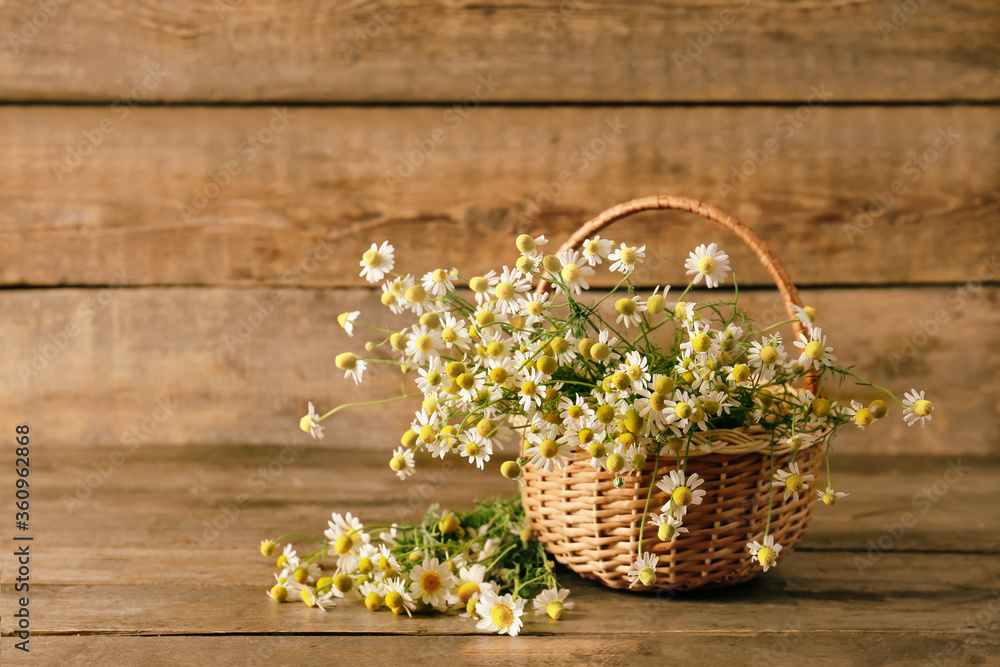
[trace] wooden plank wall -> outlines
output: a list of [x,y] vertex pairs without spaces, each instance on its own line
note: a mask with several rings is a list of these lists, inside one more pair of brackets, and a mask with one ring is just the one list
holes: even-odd
[[[876,439],[845,433],[840,446],[857,452],[998,453],[1000,387],[995,378],[1000,226],[1000,7],[986,0],[944,3],[681,3],[569,0],[560,2],[240,1],[152,3],[145,2],[3,3],[0,16],[9,30],[0,54],[0,306],[6,352],[0,360],[0,400],[11,419],[36,425],[40,437],[59,445],[279,443],[304,441],[295,426],[308,398],[321,405],[373,397],[398,385],[399,377],[383,370],[362,393],[331,368],[334,353],[363,345],[342,335],[335,315],[358,306],[382,323],[374,295],[357,276],[357,257],[368,243],[388,238],[413,272],[437,266],[489,267],[516,232],[545,233],[560,242],[581,222],[614,203],[649,194],[682,194],[711,202],[739,217],[768,239],[823,320],[840,355],[877,383],[898,389],[927,388],[937,404],[933,430],[885,426]],[[729,250],[751,301],[762,311],[775,308],[765,274],[735,240],[681,214],[646,214],[615,229],[614,235],[656,248],[657,270],[642,277],[644,284],[683,283],[681,260],[696,243],[718,240]],[[399,405],[352,415],[325,444],[390,447],[409,417]]]

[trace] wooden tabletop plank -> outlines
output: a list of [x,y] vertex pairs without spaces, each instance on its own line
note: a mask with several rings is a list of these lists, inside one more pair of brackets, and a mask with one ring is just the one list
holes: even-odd
[[[339,313],[360,310],[365,324],[398,328],[412,324],[411,319],[390,316],[370,290],[326,290],[210,288],[142,288],[102,291],[70,289],[0,291],[0,308],[20,316],[6,322],[5,339],[16,353],[0,357],[0,400],[21,423],[40,428],[39,443],[70,447],[119,443],[125,450],[141,444],[305,444],[312,439],[296,428],[310,400],[322,411],[340,404],[399,396],[401,378],[396,366],[372,363],[360,388],[333,367],[334,355],[348,350],[363,354],[364,330],[350,340],[335,322]],[[802,290],[802,299],[819,309],[819,322],[840,361],[877,384],[890,387],[900,396],[915,387],[927,391],[937,407],[930,428],[906,427],[896,406],[888,418],[863,432],[853,427],[842,429],[835,446],[837,452],[986,454],[1000,452],[1000,418],[993,408],[999,396],[993,368],[970,350],[990,350],[1000,321],[1000,288],[967,286],[962,288]],[[372,408],[348,410],[332,422],[364,436],[359,440],[338,436],[336,427],[324,444],[335,447],[364,445],[388,452],[407,428],[419,403],[414,399]],[[741,303],[767,323],[787,317],[776,292],[740,292]],[[844,403],[856,398],[868,402],[881,394],[849,383],[842,388],[830,387],[830,396]],[[696,292],[695,300],[722,299],[722,295]],[[60,420],[50,419],[53,404],[59,406]]]
[[[141,108],[0,106],[0,202],[0,285],[120,285],[363,286],[358,260],[372,242],[393,241],[399,269],[422,274],[442,264],[473,275],[514,259],[495,250],[510,248],[517,232],[546,233],[556,246],[591,216],[630,198],[660,194],[684,195],[712,203],[744,221],[770,244],[799,285],[958,283],[978,278],[997,281],[996,268],[977,276],[980,266],[999,246],[1000,143],[995,135],[1000,109],[979,106],[834,108],[748,107],[480,108],[457,120],[442,108]],[[604,236],[647,245],[649,271],[635,274],[638,285],[687,284],[682,260],[699,244],[717,240],[730,254],[742,286],[771,284],[756,258],[729,234],[690,214],[649,212],[611,227]],[[591,284],[607,286],[616,282],[601,270]],[[850,89],[832,89],[831,101],[843,99]]]
[[90,2],[53,5],[47,11],[30,2],[9,2],[0,7],[0,22],[10,27],[0,69],[0,95],[5,99],[110,101],[120,97],[162,101],[248,101],[282,99],[313,101],[458,101],[475,96],[478,77],[492,76],[499,84],[491,99],[499,101],[718,101],[799,100],[807,97],[811,86],[828,83],[850,101],[934,101],[954,99],[998,99],[1000,87],[996,74],[998,12],[988,0],[896,6],[891,1],[759,4],[738,0],[706,5],[686,3],[540,0],[465,3],[386,0],[345,3],[295,2],[207,4],[186,0],[165,5],[136,2]]
[[995,633],[972,634],[948,631],[916,635],[877,631],[809,633],[791,631],[738,634],[719,632],[674,633],[666,636],[635,635],[629,632],[603,632],[595,627],[594,636],[520,636],[514,639],[499,636],[369,637],[310,635],[306,636],[204,637],[45,636],[32,640],[32,658],[52,664],[71,664],[82,660],[103,664],[188,665],[242,665],[259,666],[330,663],[345,660],[357,666],[471,664],[489,667],[532,665],[588,664],[602,667],[661,666],[665,660],[709,664],[739,656],[740,664],[762,667],[776,662],[801,660],[806,655],[811,664],[849,664],[853,667],[912,666],[933,659],[950,664],[989,664],[1000,649]]

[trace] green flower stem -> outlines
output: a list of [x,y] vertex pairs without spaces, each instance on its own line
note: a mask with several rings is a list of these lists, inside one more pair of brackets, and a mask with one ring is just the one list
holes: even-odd
[[340,405],[321,416],[317,418],[317,421],[322,421],[345,408],[352,407],[359,407],[382,404],[390,402],[412,398],[424,395],[421,393],[412,393],[400,396],[372,401],[364,402],[359,402]]
[[646,524],[653,490],[655,488],[660,459],[661,447],[658,447],[654,464],[654,469],[641,521],[638,547],[637,552],[637,557],[641,557],[642,551],[644,528]]
[[774,488],[774,469],[775,465],[774,458],[774,438],[772,433],[770,445],[770,461],[769,496],[769,504],[765,530],[765,537],[769,534],[769,530],[773,506]]

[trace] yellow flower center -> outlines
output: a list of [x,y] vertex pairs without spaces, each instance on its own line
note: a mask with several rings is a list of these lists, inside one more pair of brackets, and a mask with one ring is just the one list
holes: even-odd
[[548,459],[554,458],[559,453],[559,444],[555,441],[551,439],[545,439],[539,446],[539,452],[542,457]]
[[472,388],[475,384],[475,377],[472,373],[465,372],[458,376],[455,381],[457,385],[463,389],[468,390]]
[[616,303],[616,310],[627,317],[631,316],[635,313],[637,305],[631,298],[621,298]]
[[522,383],[522,384],[520,389],[521,393],[527,396],[534,396],[537,392],[537,384],[531,381],[526,381]]
[[383,292],[380,297],[381,303],[386,306],[390,306],[395,305],[396,301],[396,295],[391,292]]
[[577,282],[581,276],[581,271],[577,264],[570,263],[563,266],[561,271],[561,275],[564,281],[571,284]]
[[441,323],[440,315],[437,313],[429,312],[422,315],[419,319],[419,323],[424,325],[432,329],[437,329]]
[[634,364],[627,367],[626,373],[631,380],[635,381],[639,380],[642,376],[644,372],[640,366]]
[[475,441],[471,441],[466,444],[465,449],[467,455],[471,458],[477,457],[480,453],[480,447]]
[[592,457],[599,459],[603,458],[606,454],[606,448],[602,443],[598,442],[592,442],[589,448],[589,451]]
[[376,592],[372,591],[366,597],[364,602],[366,607],[371,611],[378,611],[381,607],[382,603],[382,599]]
[[288,592],[286,588],[279,585],[274,585],[270,590],[270,595],[274,600],[278,602],[282,602],[286,601],[288,596]]
[[405,283],[402,279],[397,279],[391,284],[390,288],[393,294],[400,295],[404,292],[405,288]]
[[435,370],[431,370],[426,374],[425,379],[428,385],[435,387],[439,386],[443,381],[443,377],[439,371]]
[[337,553],[344,556],[350,552],[354,545],[354,540],[348,533],[340,536],[336,539],[334,548]]
[[810,359],[815,360],[819,360],[823,357],[825,350],[823,344],[819,341],[810,341],[805,347],[804,351],[806,356]]
[[345,593],[349,592],[354,587],[354,581],[348,574],[339,574],[334,577],[333,584],[340,592]]
[[367,266],[374,269],[380,267],[383,261],[383,258],[381,254],[374,250],[368,249],[363,255],[363,260]]
[[700,258],[698,264],[698,271],[703,274],[710,275],[717,269],[717,263],[713,256],[705,256]]
[[406,462],[405,457],[401,455],[398,455],[391,458],[389,465],[390,469],[396,472],[400,472],[406,468]]
[[625,468],[625,460],[622,455],[615,453],[607,457],[606,466],[609,472],[616,474]]
[[801,435],[797,435],[791,437],[789,441],[789,446],[793,451],[798,449],[803,445],[804,441]]
[[507,605],[499,604],[494,606],[490,613],[490,616],[493,623],[500,628],[506,628],[513,624],[514,619],[514,615],[511,609]]
[[720,409],[720,402],[713,400],[704,400],[701,406],[704,413],[714,415],[718,413]]
[[307,415],[301,418],[300,423],[300,429],[307,433],[312,433],[312,419]]
[[439,269],[432,271],[432,281],[439,284],[447,282],[449,278],[448,272],[444,269]]
[[421,575],[420,582],[422,590],[428,593],[433,593],[440,589],[441,585],[441,579],[439,574],[435,571],[426,571]]
[[790,492],[797,493],[803,491],[805,484],[801,476],[797,474],[792,474],[787,477],[785,481],[786,489]]
[[654,383],[654,391],[664,397],[670,394],[674,388],[674,381],[669,377],[663,376],[656,379]]
[[624,390],[630,387],[632,383],[631,380],[626,373],[619,371],[612,374],[611,382],[618,390]]
[[419,436],[422,441],[428,444],[432,443],[436,440],[437,432],[435,428],[428,423],[421,428]]
[[650,586],[654,584],[656,580],[656,574],[653,567],[645,567],[638,573],[638,578],[641,584],[645,586]]
[[654,315],[663,312],[666,308],[666,303],[664,298],[661,295],[657,294],[649,298],[646,305],[649,313]]
[[667,523],[662,523],[658,528],[657,534],[660,540],[665,542],[672,540],[677,530],[671,525]]
[[779,356],[777,349],[771,345],[767,345],[760,348],[759,357],[762,362],[769,365],[774,363],[778,360]]
[[690,417],[692,413],[693,409],[688,403],[684,402],[678,402],[674,408],[674,412],[676,416],[680,419],[686,419]]
[[539,301],[535,300],[530,302],[527,307],[527,311],[529,315],[536,316],[541,316],[544,311],[544,304]]
[[925,417],[930,415],[933,410],[933,406],[931,402],[927,400],[921,399],[914,402],[913,409],[914,413],[919,417]]
[[403,605],[403,599],[401,594],[397,591],[390,591],[385,598],[385,605],[392,610],[402,609]]
[[363,573],[363,574],[367,574],[373,571],[375,567],[373,561],[369,558],[365,557],[360,559],[358,567],[359,571]]
[[487,346],[487,354],[492,357],[498,357],[502,355],[505,351],[505,347],[502,342],[496,341],[492,341]]
[[709,351],[712,346],[711,338],[705,333],[703,332],[696,335],[692,340],[692,346],[695,351],[704,353]]
[[687,506],[693,501],[693,494],[690,488],[686,486],[678,486],[673,491],[671,497],[674,503],[679,506]]
[[582,444],[586,444],[591,442],[595,438],[595,434],[592,429],[587,428],[583,428],[578,431],[578,438]]
[[865,426],[869,425],[874,421],[874,417],[871,412],[871,411],[866,408],[861,408],[856,411],[854,418],[857,425]]
[[762,566],[769,567],[773,565],[776,561],[776,552],[770,547],[764,546],[757,551],[757,560]]
[[822,498],[822,501],[828,506],[832,506],[836,504],[837,500],[837,496],[833,493],[825,493]]
[[424,301],[426,297],[426,293],[422,285],[414,285],[407,289],[404,295],[407,300],[412,303],[420,303]]
[[817,417],[824,417],[828,416],[832,408],[832,404],[828,399],[822,398],[818,398],[812,403],[811,410],[812,414]]
[[475,582],[464,582],[460,587],[457,594],[460,600],[463,604],[467,604],[472,597],[481,592],[479,585]]
[[415,348],[420,352],[425,353],[430,351],[433,347],[433,341],[430,336],[423,334],[415,337],[414,344]]
[[487,279],[481,276],[477,276],[472,278],[469,282],[469,286],[474,292],[479,293],[485,293],[489,286],[489,283]]
[[589,352],[592,358],[597,361],[605,361],[610,355],[610,349],[608,345],[604,343],[597,343],[592,345]]
[[348,352],[337,355],[335,359],[335,365],[340,369],[346,371],[354,370],[357,365],[357,355]]
[[564,614],[565,608],[564,604],[559,600],[553,600],[546,605],[546,613],[554,620],[560,620]]
[[630,461],[631,467],[636,470],[641,470],[645,467],[646,461],[646,457],[642,454],[637,452],[633,456]]
[[633,265],[636,261],[638,257],[637,253],[633,248],[624,247],[620,252],[619,256],[622,262],[627,265]]
[[804,306],[803,311],[810,323],[814,323],[816,321],[818,313],[816,308],[809,306]]
[[558,368],[558,363],[554,357],[545,356],[538,360],[536,364],[538,370],[547,375],[553,374]]
[[498,385],[502,385],[507,380],[508,376],[508,372],[505,368],[501,367],[496,367],[490,371],[490,377],[493,382]]
[[644,421],[639,412],[633,409],[627,412],[623,421],[623,425],[626,430],[634,434],[639,433],[643,426]]
[[590,240],[584,245],[583,252],[584,255],[591,256],[597,255],[600,251],[600,242],[595,240]]
[[505,301],[512,299],[515,296],[516,292],[514,285],[509,282],[500,282],[495,289],[495,294],[497,299]]

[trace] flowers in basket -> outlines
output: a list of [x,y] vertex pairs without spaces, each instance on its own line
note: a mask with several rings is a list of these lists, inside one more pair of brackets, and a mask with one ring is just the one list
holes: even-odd
[[[397,363],[411,378],[416,390],[383,400],[419,399],[420,406],[388,462],[401,480],[414,473],[418,450],[440,458],[458,456],[477,468],[506,451],[501,474],[522,483],[526,466],[549,472],[560,469],[582,452],[594,469],[607,471],[617,488],[651,461],[673,460],[671,472],[653,483],[670,498],[659,508],[646,505],[642,520],[665,542],[685,533],[685,516],[705,500],[702,478],[685,470],[692,448],[711,452],[713,429],[758,428],[770,434],[772,473],[767,530],[746,549],[765,571],[775,565],[781,547],[769,532],[775,490],[787,497],[813,492],[828,506],[847,495],[831,486],[829,448],[838,428],[852,423],[863,430],[890,412],[887,400],[841,405],[821,395],[824,385],[848,379],[880,390],[900,405],[906,423],[926,425],[934,408],[922,391],[908,391],[902,400],[839,364],[812,307],[794,307],[803,333],[789,342],[777,329],[793,319],[758,327],[738,305],[739,290],[727,256],[715,243],[697,246],[684,263],[691,282],[678,294],[667,285],[643,296],[631,281],[645,259],[645,247],[593,236],[576,249],[544,255],[545,236],[518,235],[512,264],[473,277],[443,266],[418,276],[396,270],[395,249],[387,242],[373,246],[361,257],[361,275],[371,283],[381,283],[381,303],[392,313],[413,318],[406,326],[388,329],[364,322],[358,311],[341,314],[337,320],[351,337],[358,326],[377,331],[380,339],[366,344],[366,351],[386,350],[380,357],[362,358],[348,351],[336,356],[335,363],[353,382],[362,383],[368,363]],[[827,461],[825,485],[799,470],[794,454],[805,447],[823,447]],[[650,586],[656,579],[657,556],[641,552],[641,536],[630,578],[632,585]],[[300,428],[320,439],[324,423],[346,405],[318,414],[311,403]],[[733,293],[717,301],[695,301],[693,287],[716,288],[731,279]],[[609,270],[615,284],[610,290],[589,290],[596,270]],[[773,449],[781,445],[794,453],[787,469],[774,469]],[[341,558],[339,573],[355,577],[355,561]],[[337,535],[323,545],[335,552]],[[468,610],[486,620],[481,610]]]

